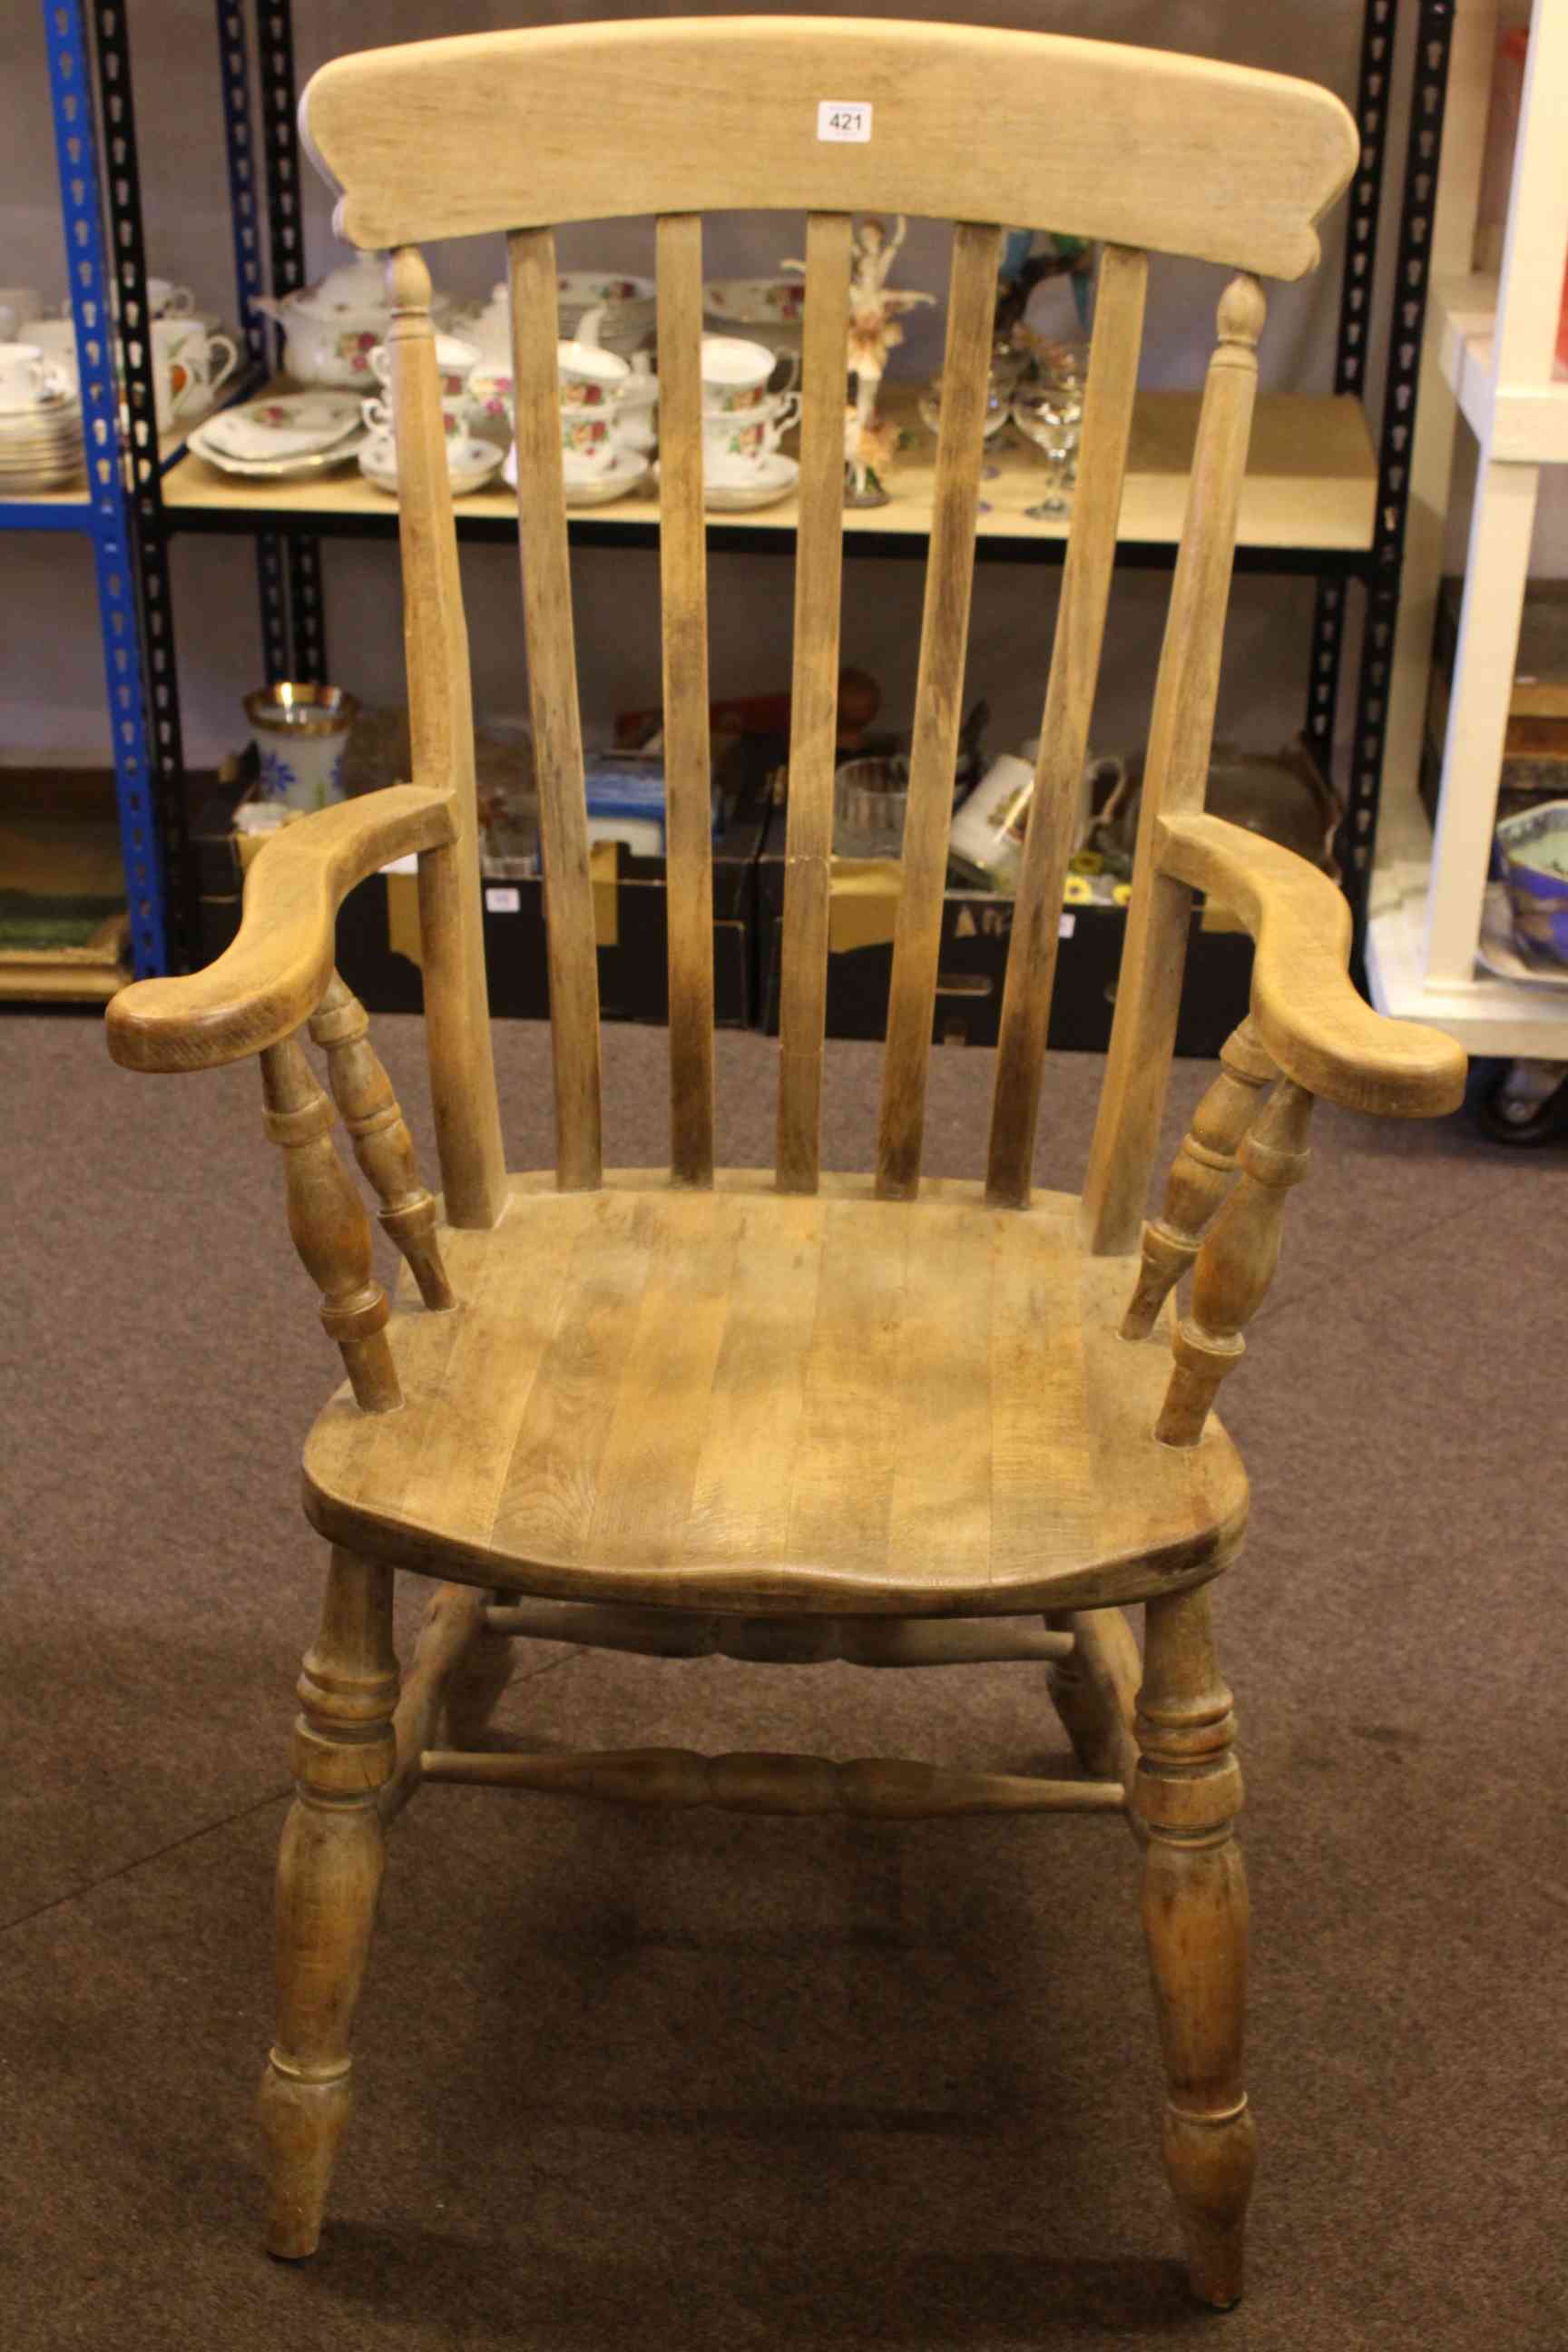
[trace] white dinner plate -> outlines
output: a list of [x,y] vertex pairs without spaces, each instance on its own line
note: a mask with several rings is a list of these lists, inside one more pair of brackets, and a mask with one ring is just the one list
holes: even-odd
[[218,452],[230,460],[255,463],[318,456],[362,427],[361,401],[356,395],[319,391],[277,395],[225,408],[207,419],[199,429],[210,452]]
[[196,426],[187,437],[190,450],[216,468],[234,478],[259,482],[309,478],[353,461],[368,436],[363,428],[318,453],[258,461],[233,458],[207,438],[207,426]]

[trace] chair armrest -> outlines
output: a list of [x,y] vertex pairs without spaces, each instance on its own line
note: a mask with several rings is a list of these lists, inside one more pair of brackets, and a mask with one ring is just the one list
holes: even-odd
[[448,796],[427,786],[397,785],[322,810],[284,828],[261,849],[247,873],[241,929],[228,949],[208,967],[192,976],[153,979],[130,985],[109,1002],[106,1022],[110,1057],[127,1068],[163,1073],[218,1066],[263,1050],[292,1034],[316,1008],[335,967],[335,919],[342,901],[359,881],[395,857],[450,844],[456,835]]
[[1256,941],[1251,1013],[1261,1041],[1281,1071],[1311,1094],[1361,1110],[1408,1117],[1436,1116],[1455,1109],[1463,1099],[1468,1058],[1460,1045],[1437,1030],[1379,1015],[1354,990],[1347,972],[1352,928],[1350,908],[1331,879],[1291,850],[1210,814],[1177,814],[1157,819],[1154,849],[1161,872],[1208,893],[1240,919]]

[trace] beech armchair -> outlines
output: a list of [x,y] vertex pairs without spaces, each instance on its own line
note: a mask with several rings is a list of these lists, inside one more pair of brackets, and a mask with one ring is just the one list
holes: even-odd
[[[1247,1481],[1213,1406],[1273,1274],[1287,1192],[1305,1172],[1313,1098],[1409,1118],[1458,1103],[1464,1056],[1446,1037],[1376,1017],[1347,980],[1348,912],[1331,883],[1289,853],[1204,814],[1203,802],[1265,300],[1260,278],[1302,275],[1357,153],[1346,110],[1308,83],[1105,44],[937,25],[741,18],[631,22],[440,40],[333,61],[305,93],[307,141],[341,191],[339,234],[388,256],[414,781],[297,824],[256,859],[236,944],[205,972],[129,987],[108,1010],[110,1050],[129,1069],[177,1073],[257,1055],[268,1134],[282,1150],[290,1230],[347,1370],[305,1445],[305,1514],[331,1547],[321,1628],[305,1655],[278,1906],[278,2032],[262,2088],[275,2254],[312,2252],[350,2096],[349,2035],[382,1875],[384,1823],[426,1784],[464,1783],[644,1805],[904,1818],[1005,1811],[1122,1817],[1142,1848],[1143,1910],[1169,2090],[1163,2151],[1200,2299],[1237,2299],[1255,2138],[1242,2077],[1247,1914],[1231,1704],[1212,1643],[1211,1587],[1242,1549]],[[603,1170],[596,977],[557,402],[555,221],[657,214],[664,691],[668,801],[670,1167]],[[700,382],[703,210],[763,205],[808,215],[777,1161],[765,1172],[715,1170],[705,555]],[[922,1132],[1001,224],[1041,220],[1103,243],[1083,438],[1011,945],[984,1171],[972,1183],[922,1175]],[[947,346],[877,1164],[866,1176],[821,1169],[820,1111],[839,613],[850,214],[868,205],[953,219]],[[487,1026],[468,662],[422,241],[501,230],[510,245],[523,604],[545,853],[557,1154],[552,1171],[508,1176]],[[1113,1039],[1080,1197],[1032,1187],[1058,925],[1111,579],[1151,254],[1221,264],[1219,307],[1154,703]],[[1006,1659],[1042,1664],[1071,1752],[1050,1778],[877,1759],[517,1750],[487,1731],[518,1636],[668,1655],[926,1668]],[[440,1202],[426,1189],[363,1011],[334,973],[334,914],[349,888],[392,856],[416,855]],[[1194,888],[1233,908],[1257,941],[1251,1003],[1145,1223]],[[335,1105],[405,1269],[395,1313],[374,1273],[371,1223],[331,1135]],[[402,1685],[390,1626],[395,1572],[436,1580],[424,1632]],[[852,96],[870,110],[868,142],[823,142],[818,102]],[[1122,1610],[1142,1606],[1143,1657]]]

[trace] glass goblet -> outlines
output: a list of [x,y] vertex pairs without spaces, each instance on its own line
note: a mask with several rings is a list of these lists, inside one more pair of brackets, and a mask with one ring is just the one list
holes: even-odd
[[1042,451],[1050,471],[1040,500],[1023,510],[1030,519],[1047,520],[1067,511],[1075,480],[1083,412],[1082,386],[1042,382],[1030,384],[1015,393],[1010,414],[1020,431]]
[[[998,365],[994,358],[988,380],[983,430],[984,440],[988,443],[1008,425],[1014,378],[1012,370]],[[934,437],[940,433],[942,380],[939,374],[923,386],[917,401],[920,416]],[[999,468],[989,463],[983,467],[983,479],[995,479]]]

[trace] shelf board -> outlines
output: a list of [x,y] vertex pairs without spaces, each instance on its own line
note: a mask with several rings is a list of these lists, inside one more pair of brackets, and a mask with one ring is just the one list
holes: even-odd
[[1507,981],[1478,966],[1464,982],[1430,983],[1424,974],[1425,893],[1416,886],[1388,900],[1369,916],[1364,957],[1369,990],[1377,1011],[1391,1016],[1426,1023],[1453,1037],[1470,1053],[1502,1058],[1524,1057],[1568,1061],[1568,994]]
[[[1372,539],[1377,468],[1363,412],[1353,397],[1274,394],[1259,397],[1240,516],[1240,547],[1298,561],[1327,555],[1337,569],[1367,553]],[[230,478],[187,454],[164,476],[163,493],[167,528],[390,534],[395,529],[396,501],[352,470],[300,483],[258,485]],[[1170,554],[1179,538],[1199,408],[1197,394],[1154,391],[1137,399],[1121,522],[1121,541]],[[935,443],[918,419],[914,386],[890,386],[890,408],[910,427],[910,441],[890,478],[894,495],[887,507],[846,510],[846,537],[907,541],[912,553],[930,534]],[[984,482],[979,540],[1026,552],[1060,554],[1068,518],[1031,519],[1023,510],[1039,498],[1045,470],[1028,446],[1015,443],[987,454],[996,475]],[[653,545],[658,538],[658,499],[639,496],[572,512],[573,537],[590,543],[598,538]],[[515,527],[516,496],[501,485],[462,498],[457,508],[460,536],[500,539]],[[708,518],[721,541],[729,532],[782,540],[795,529],[796,507],[793,497],[767,509]]]
[[1524,463],[1568,463],[1568,375],[1559,372],[1549,383],[1500,386],[1494,382],[1493,341],[1499,290],[1497,278],[1479,276],[1440,282],[1434,289],[1438,319],[1439,364],[1460,410],[1483,449],[1493,459]]
[[0,530],[88,530],[90,524],[90,505],[86,481],[75,487],[55,490],[26,491],[14,498],[0,498]]

